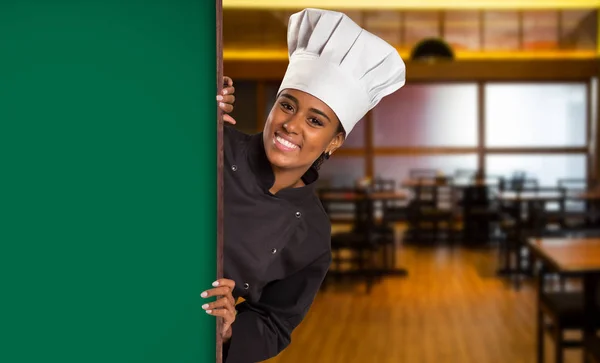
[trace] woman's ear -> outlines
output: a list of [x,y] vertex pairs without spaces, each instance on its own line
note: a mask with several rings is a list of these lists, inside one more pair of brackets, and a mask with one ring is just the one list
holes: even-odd
[[344,133],[340,132],[332,139],[325,151],[326,152],[330,155],[332,154],[343,145],[345,138]]

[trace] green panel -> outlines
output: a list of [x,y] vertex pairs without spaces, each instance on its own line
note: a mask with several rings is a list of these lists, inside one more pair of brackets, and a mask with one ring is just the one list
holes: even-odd
[[0,203],[0,271],[2,292],[0,362],[114,362],[215,362],[215,319],[202,311],[200,294],[215,279],[216,233],[216,132],[215,1],[188,0],[118,1],[68,0],[0,1]]

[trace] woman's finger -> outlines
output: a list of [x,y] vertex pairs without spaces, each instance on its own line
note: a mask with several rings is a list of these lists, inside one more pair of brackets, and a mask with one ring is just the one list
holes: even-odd
[[232,86],[233,86],[233,81],[230,77],[226,76],[224,76],[223,79],[223,85]]
[[231,292],[227,295],[226,295],[230,300],[232,304],[232,306],[235,306],[235,300],[232,295],[233,290],[234,292],[235,286],[235,281],[228,279],[219,279],[212,283],[213,286],[228,287],[229,287]]
[[231,293],[231,291],[230,287],[224,286],[226,287],[219,287],[211,289],[204,291],[201,295],[201,297],[206,298],[214,296],[223,296]]
[[232,311],[234,310],[231,301],[228,297],[224,297],[222,298],[217,300],[213,302],[202,305],[202,309],[207,310],[212,310],[218,308],[223,308]]
[[233,106],[230,104],[222,103],[224,102],[219,102],[219,108],[222,110],[226,113],[231,113],[233,110]]
[[229,96],[217,96],[216,99],[219,103],[220,107],[223,108],[221,105],[222,104],[228,105],[232,107],[235,101],[235,96],[231,95]]
[[216,100],[223,103],[233,105],[235,102],[235,97],[234,95],[230,95],[224,96],[218,95],[217,97],[216,95]]
[[224,121],[229,123],[232,124],[236,124],[236,120],[231,117],[230,115],[226,114],[222,116]]
[[212,283],[212,286],[217,287],[229,287],[233,292],[233,290],[235,287],[235,281],[228,279],[218,279]]
[[217,97],[217,100],[224,103],[233,105],[235,102],[235,96],[233,95],[227,95],[225,96]]
[[206,312],[206,313],[213,316],[225,318],[225,321],[224,323],[232,323],[235,319],[235,314],[225,309],[209,309],[204,311]]
[[231,95],[235,94],[235,88],[233,87],[226,87],[222,89],[221,94],[224,95]]

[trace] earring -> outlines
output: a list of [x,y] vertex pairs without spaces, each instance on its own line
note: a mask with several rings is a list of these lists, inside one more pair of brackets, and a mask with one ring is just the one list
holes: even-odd
[[325,158],[327,161],[330,157],[330,154],[331,153],[327,152],[325,154]]

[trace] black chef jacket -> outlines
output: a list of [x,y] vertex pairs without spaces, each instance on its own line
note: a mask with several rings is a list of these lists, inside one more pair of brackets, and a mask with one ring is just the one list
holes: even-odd
[[302,177],[306,186],[281,190],[273,196],[269,191],[274,182],[274,175],[264,149],[262,133],[247,135],[230,126],[224,127],[224,277],[235,281],[234,298],[243,297],[245,301],[237,305],[238,314],[232,328],[232,338],[223,348],[224,363],[253,363],[263,361],[275,356],[290,344],[292,331],[299,325],[311,305],[328,270],[331,260],[330,238],[331,228],[330,221],[315,191],[315,183],[318,178],[318,172],[312,168]]

